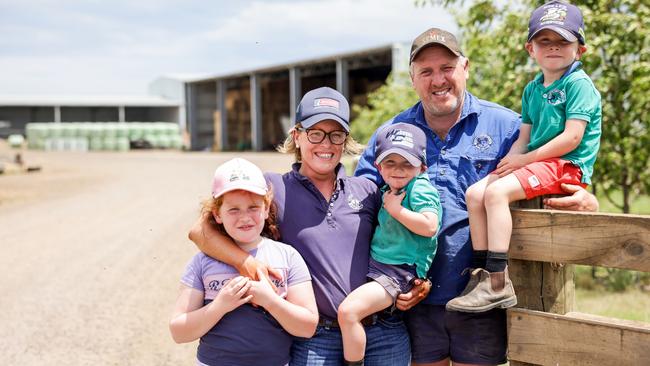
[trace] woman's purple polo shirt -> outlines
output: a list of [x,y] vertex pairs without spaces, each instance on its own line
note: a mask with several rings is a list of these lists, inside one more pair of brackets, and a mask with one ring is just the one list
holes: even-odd
[[303,257],[311,274],[319,313],[329,319],[336,319],[338,306],[350,292],[366,282],[370,244],[376,222],[377,213],[382,201],[376,184],[363,177],[347,177],[341,163],[336,167],[337,177],[337,188],[328,202],[310,180],[299,173],[300,163],[294,163],[291,171],[284,174],[267,173],[266,178],[272,185],[278,210],[278,222],[281,234],[281,241],[293,246]]

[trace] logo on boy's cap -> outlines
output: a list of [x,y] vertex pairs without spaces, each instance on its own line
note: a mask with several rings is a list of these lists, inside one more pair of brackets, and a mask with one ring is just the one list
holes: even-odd
[[530,17],[528,31],[528,42],[530,42],[535,35],[544,29],[548,29],[557,33],[566,40],[572,42],[579,41],[580,44],[585,44],[584,24],[582,14],[579,8],[571,4],[556,0],[543,5],[534,10]]
[[337,122],[349,133],[349,105],[345,97],[337,91],[328,87],[322,87],[310,91],[305,94],[299,104],[296,113],[296,119],[295,124],[300,123],[303,128],[309,128],[322,121],[327,120],[333,120]]
[[424,132],[418,127],[414,125],[406,123],[397,123],[386,126],[378,132],[375,146],[376,160],[376,164],[380,164],[387,156],[394,153],[404,157],[411,165],[416,166],[426,165],[426,138]]

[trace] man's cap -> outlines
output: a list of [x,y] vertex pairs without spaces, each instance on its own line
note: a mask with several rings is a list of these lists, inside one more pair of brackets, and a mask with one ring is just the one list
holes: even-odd
[[548,29],[557,33],[566,40],[572,42],[578,41],[581,44],[585,45],[585,37],[583,16],[580,10],[577,6],[561,1],[555,0],[547,3],[539,7],[532,12],[529,22],[527,42],[530,42],[534,36],[544,29]]
[[228,192],[236,190],[242,190],[264,196],[268,191],[268,187],[262,171],[254,164],[247,160],[240,158],[234,158],[222,164],[216,169],[212,183],[212,197],[217,198]]
[[414,39],[411,48],[409,64],[411,64],[418,54],[422,50],[433,45],[440,45],[445,47],[455,55],[459,56],[463,55],[459,44],[455,36],[451,33],[438,28],[431,28],[424,32]]
[[332,88],[326,87],[322,87],[310,91],[305,94],[300,102],[296,112],[296,123],[300,123],[305,128],[309,128],[321,121],[330,119],[337,122],[349,133],[349,118],[350,110],[348,102],[342,94]]
[[375,163],[378,165],[388,156],[393,153],[398,154],[406,159],[411,165],[415,166],[426,165],[426,137],[422,129],[412,124],[404,123],[395,123],[387,126],[381,129],[377,134],[375,149],[376,158]]

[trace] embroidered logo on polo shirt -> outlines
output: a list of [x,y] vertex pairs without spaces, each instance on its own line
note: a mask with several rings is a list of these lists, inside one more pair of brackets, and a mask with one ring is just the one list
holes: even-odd
[[351,195],[347,198],[347,200],[348,206],[352,209],[358,211],[362,209],[363,208],[363,204],[356,198]]
[[482,134],[473,138],[473,146],[479,150],[485,150],[489,148],[493,143],[493,139],[489,135],[485,134]]
[[566,100],[566,96],[563,90],[555,89],[546,94],[547,102],[552,105],[557,105],[565,102]]

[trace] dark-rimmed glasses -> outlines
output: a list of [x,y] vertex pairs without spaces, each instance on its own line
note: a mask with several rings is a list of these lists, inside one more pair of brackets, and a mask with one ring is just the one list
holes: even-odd
[[318,144],[322,142],[327,136],[331,143],[335,145],[340,145],[344,144],[348,135],[348,132],[340,130],[330,131],[332,132],[326,132],[322,130],[318,129],[310,129],[298,128],[297,130],[301,132],[303,131],[306,132],[307,138],[310,143],[314,144]]

